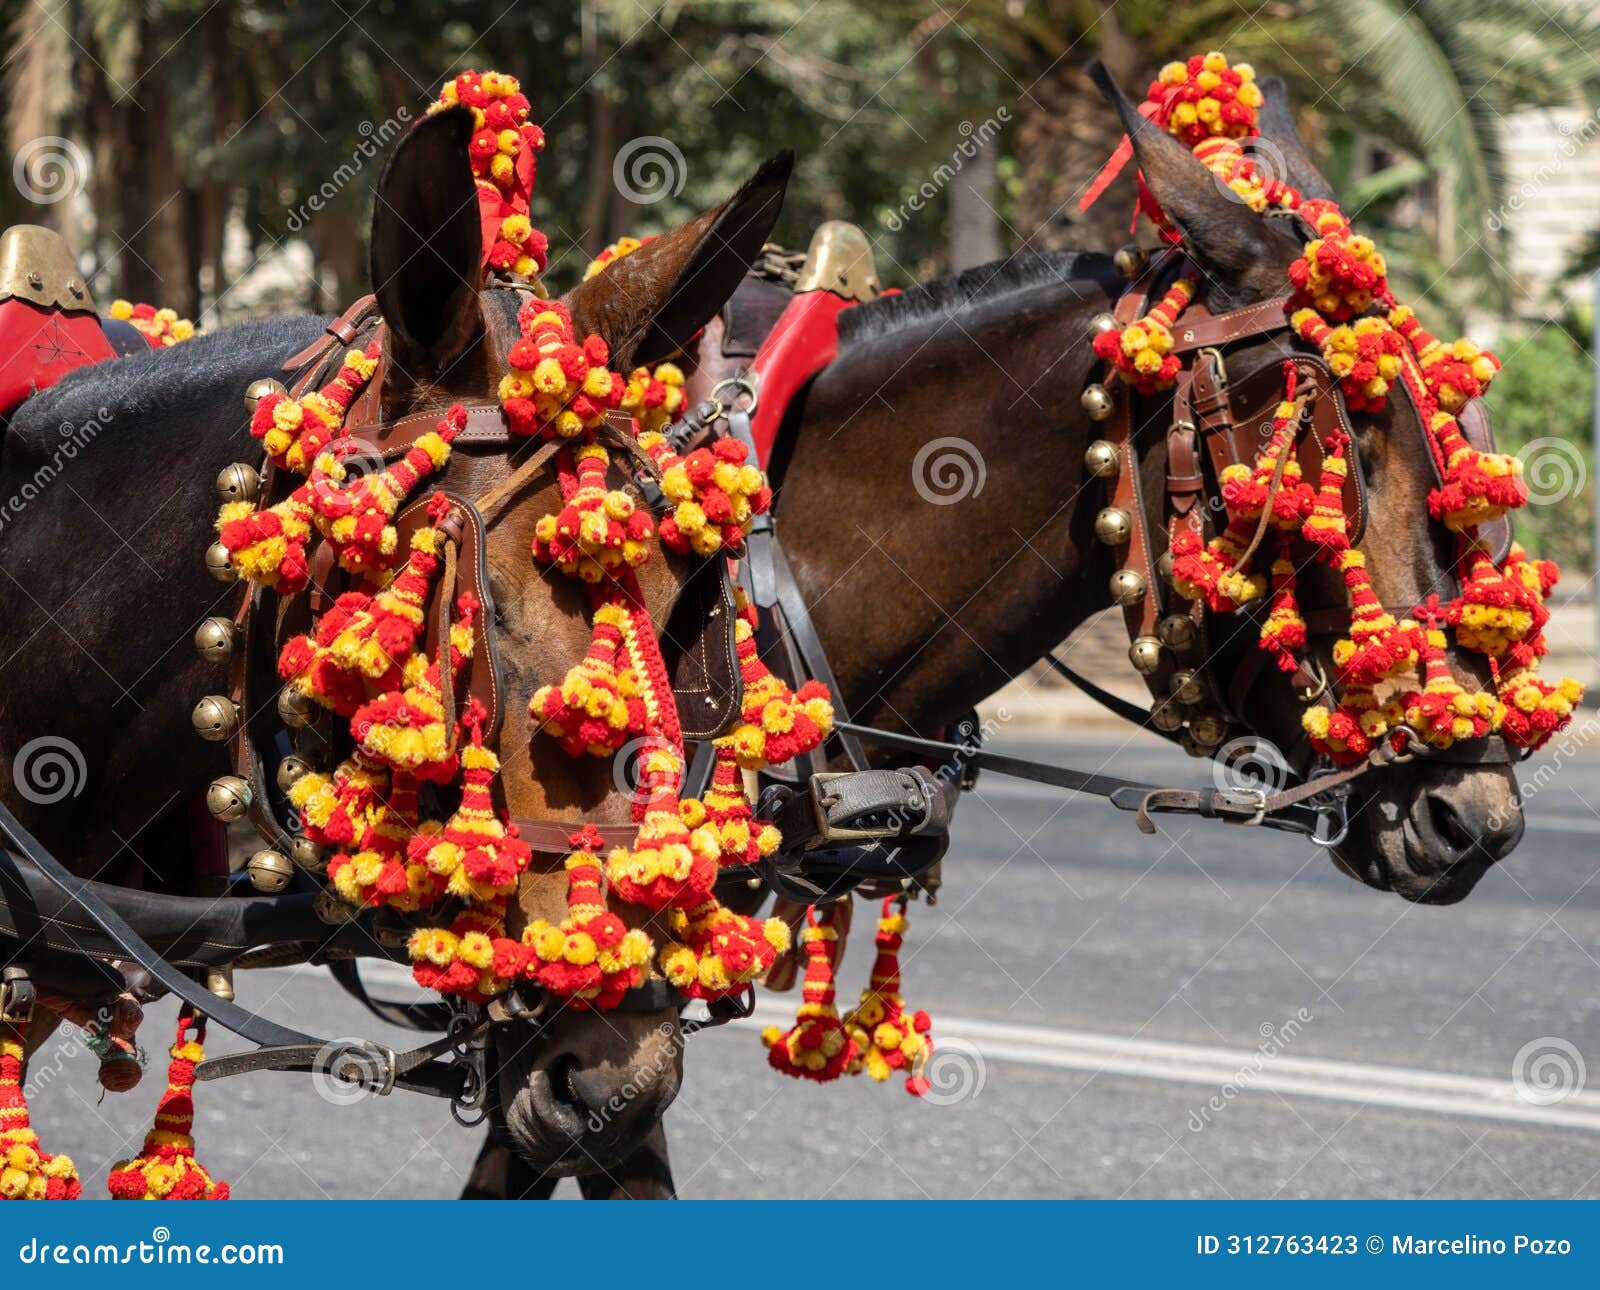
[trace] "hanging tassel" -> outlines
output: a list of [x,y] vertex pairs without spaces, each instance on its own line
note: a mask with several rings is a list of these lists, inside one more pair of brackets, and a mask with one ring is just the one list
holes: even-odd
[[1299,655],[1306,645],[1306,623],[1301,613],[1296,594],[1296,573],[1289,535],[1282,534],[1279,541],[1279,551],[1271,570],[1273,592],[1268,613],[1259,634],[1259,647],[1273,655],[1279,671],[1292,674],[1299,666]]
[[456,811],[437,833],[418,833],[411,841],[407,852],[412,861],[425,867],[436,881],[438,894],[476,903],[510,895],[531,860],[531,850],[494,803],[494,786],[501,767],[496,753],[484,743],[483,729],[488,715],[481,702],[473,698],[461,722],[468,733],[468,746],[462,751],[462,798]]
[[840,1078],[858,1057],[858,1048],[840,1018],[835,1005],[834,967],[830,957],[839,938],[830,914],[821,922],[814,906],[807,910],[807,926],[800,936],[807,958],[802,987],[802,999],[794,1026],[785,1032],[775,1026],[764,1029],[761,1038],[768,1051],[769,1064],[775,1069],[790,1076],[824,1082]]
[[934,1048],[930,1037],[931,1019],[925,1011],[905,1012],[898,957],[908,925],[906,897],[885,897],[874,937],[877,950],[868,988],[862,991],[858,1005],[845,1017],[843,1023],[856,1052],[849,1065],[849,1074],[864,1071],[873,1081],[886,1081],[895,1071],[907,1071],[906,1092],[921,1097],[930,1086],[922,1071]]
[[1457,741],[1483,737],[1491,733],[1501,722],[1502,715],[1498,698],[1490,692],[1467,693],[1451,675],[1445,652],[1446,639],[1442,627],[1446,614],[1436,595],[1432,595],[1415,611],[1424,624],[1425,638],[1420,652],[1425,682],[1423,691],[1410,691],[1404,698],[1405,722],[1430,746],[1444,750]]
[[773,854],[781,843],[781,834],[772,824],[756,820],[747,796],[734,740],[726,738],[715,741],[714,765],[712,779],[700,802],[706,821],[714,831],[719,849],[719,867],[754,865],[761,857]]
[[1398,620],[1382,606],[1371,583],[1364,554],[1355,548],[1347,548],[1340,553],[1338,566],[1344,579],[1350,604],[1350,636],[1336,642],[1332,652],[1333,661],[1345,681],[1360,687],[1372,687],[1382,680],[1415,669],[1424,645],[1423,632],[1410,618]]
[[113,1199],[226,1200],[230,1194],[228,1183],[215,1181],[194,1157],[195,1143],[192,1133],[194,1109],[192,1095],[195,1065],[204,1058],[205,1020],[182,1011],[179,1015],[175,1042],[170,1052],[167,1087],[156,1110],[153,1128],[145,1138],[141,1156],[114,1164],[107,1181]]
[[761,979],[779,955],[790,947],[790,931],[781,918],[758,919],[738,914],[722,906],[713,896],[691,910],[670,909],[666,921],[672,939],[662,950],[659,961],[662,972],[674,986],[688,997],[710,1000],[737,993]]
[[583,659],[569,670],[559,686],[546,685],[537,690],[529,703],[529,714],[548,733],[557,738],[569,756],[611,756],[630,736],[644,733],[648,721],[639,680],[631,669],[617,667],[617,660],[630,624],[628,611],[617,596],[598,604],[594,611],[591,640]]
[[1482,395],[1501,368],[1500,360],[1490,351],[1482,349],[1468,339],[1459,339],[1448,347],[1423,328],[1411,309],[1405,306],[1397,306],[1388,314],[1388,321],[1412,348],[1422,368],[1427,389],[1432,393],[1443,411],[1455,415],[1471,399]]
[[642,565],[650,554],[648,540],[655,528],[649,511],[637,507],[627,492],[607,488],[607,474],[610,463],[606,448],[590,443],[574,450],[574,478],[563,483],[564,504],[560,513],[543,515],[536,523],[533,547],[534,558],[589,583],[599,583],[618,570]]
[[25,1026],[0,1022],[0,1200],[36,1199],[78,1199],[82,1186],[70,1157],[45,1152],[39,1147],[37,1134],[32,1130],[23,1086]]
[[601,866],[595,851],[604,841],[592,824],[568,837],[573,850],[564,863],[568,876],[568,915],[558,925],[538,918],[523,931],[522,944],[528,952],[522,968],[524,974],[575,1007],[604,1010],[616,1007],[630,989],[643,984],[653,950],[649,936],[640,929],[629,929],[620,917],[608,910],[601,887]]
[[755,770],[781,763],[817,748],[832,728],[833,712],[827,689],[816,681],[807,681],[795,692],[761,662],[755,640],[756,613],[741,589],[736,600],[739,619],[735,628],[736,650],[743,685],[742,722],[728,736],[740,767]]
[[636,804],[644,815],[634,846],[614,848],[606,860],[606,877],[613,891],[623,900],[657,911],[671,907],[682,909],[697,908],[711,896],[718,871],[720,844],[715,826],[708,826],[706,812],[700,801],[680,801],[675,791],[684,767],[681,756],[672,747],[646,748]]
[[466,410],[457,403],[440,419],[435,430],[421,435],[398,461],[380,471],[352,476],[346,463],[353,458],[360,464],[371,452],[370,446],[353,439],[337,439],[315,458],[309,478],[317,529],[333,545],[340,567],[354,575],[371,578],[384,574],[393,564],[398,538],[392,520],[401,503],[423,480],[443,468],[450,455],[452,443],[466,422]]
[[1196,279],[1180,278],[1145,316],[1122,327],[1097,334],[1092,342],[1095,355],[1109,363],[1137,393],[1148,395],[1171,386],[1181,369],[1181,356],[1172,352],[1175,340],[1171,330],[1178,317],[1192,300],[1196,289]]

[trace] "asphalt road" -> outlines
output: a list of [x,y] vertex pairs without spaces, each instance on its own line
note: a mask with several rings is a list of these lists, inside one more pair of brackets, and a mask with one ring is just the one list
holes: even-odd
[[[930,1010],[942,1046],[930,1106],[861,1079],[820,1087],[784,1080],[766,1068],[752,1024],[697,1036],[689,1045],[685,1089],[666,1120],[679,1189],[687,1197],[1592,1197],[1600,1194],[1600,881],[1600,759],[1574,756],[1541,783],[1524,844],[1459,907],[1423,909],[1353,884],[1317,851],[1285,836],[1197,822],[1148,839],[1104,805],[990,777],[961,806],[938,907],[915,910],[904,964],[908,1002]],[[299,1077],[263,1074],[200,1088],[200,1154],[245,1197],[445,1197],[458,1193],[479,1143],[437,1104],[402,1095],[334,1107]],[[158,1069],[131,1095],[97,1101],[92,1058],[73,1053],[64,1033],[44,1049],[30,1076],[35,1118],[49,1148],[73,1155],[96,1193],[112,1158],[136,1147],[160,1084]],[[407,1041],[368,1018],[319,973],[287,971],[240,975],[240,999],[320,1032]],[[1006,740],[1002,748],[1093,767],[1118,749],[1118,773],[1176,782],[1195,778],[1197,766],[1165,750],[1104,740]],[[843,1000],[864,984],[871,944],[858,935],[840,979]],[[145,1042],[157,1047],[173,1010],[153,1008]],[[793,999],[768,995],[757,1020],[780,1016]]]

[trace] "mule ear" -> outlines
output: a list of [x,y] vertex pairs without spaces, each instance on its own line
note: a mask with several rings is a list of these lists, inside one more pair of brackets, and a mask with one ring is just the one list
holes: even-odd
[[663,360],[685,346],[730,297],[758,255],[779,214],[793,163],[793,153],[786,150],[767,160],[730,198],[668,233],[660,235],[575,288],[565,297],[579,335],[594,331],[604,338],[612,350],[612,368],[622,370]]
[[1272,247],[1272,236],[1266,222],[1223,186],[1187,146],[1142,115],[1097,58],[1087,68],[1090,77],[1118,113],[1148,187],[1164,211],[1184,235],[1189,253],[1203,265],[1237,280],[1249,276],[1260,267]]
[[[1326,200],[1336,200],[1332,189],[1316,167],[1298,132],[1291,108],[1286,85],[1282,78],[1274,75],[1265,77],[1258,82],[1264,101],[1258,115],[1258,123],[1263,139],[1282,159],[1281,174],[1274,175],[1301,192],[1303,197]],[[1269,154],[1257,158],[1269,174],[1274,174],[1276,159]]]
[[426,376],[440,371],[473,340],[482,324],[476,307],[483,247],[476,187],[467,150],[475,124],[469,108],[459,106],[423,117],[399,142],[376,187],[370,246],[370,270],[375,296],[390,335],[389,357],[408,373]]

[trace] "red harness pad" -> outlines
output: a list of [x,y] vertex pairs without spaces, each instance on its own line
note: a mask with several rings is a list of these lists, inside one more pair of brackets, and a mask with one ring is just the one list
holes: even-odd
[[769,464],[777,434],[789,402],[800,389],[836,356],[838,347],[837,320],[840,312],[857,302],[821,289],[794,295],[759,348],[751,364],[759,380],[757,405],[750,424],[760,466],[764,471]]
[[0,302],[0,417],[8,414],[25,399],[51,385],[71,370],[115,357],[114,351],[102,332],[98,318],[92,312],[67,312],[14,298]]

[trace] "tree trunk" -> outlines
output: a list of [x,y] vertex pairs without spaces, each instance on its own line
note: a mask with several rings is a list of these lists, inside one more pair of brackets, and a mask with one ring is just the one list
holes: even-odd
[[948,269],[953,272],[994,261],[1003,254],[998,217],[995,211],[997,180],[997,142],[991,140],[975,148],[975,153],[954,176],[950,185],[946,232]]
[[1088,48],[1090,41],[1082,40],[1069,56],[1052,61],[1040,55],[1019,76],[1028,89],[1018,103],[1017,155],[1021,179],[1017,226],[1030,249],[1111,250],[1126,242],[1135,196],[1131,162],[1088,211],[1079,211],[1077,202],[1123,137],[1118,117],[1083,70],[1090,58],[1100,55],[1122,87],[1139,100],[1147,83],[1138,53],[1104,16],[1097,29],[1099,49]]

